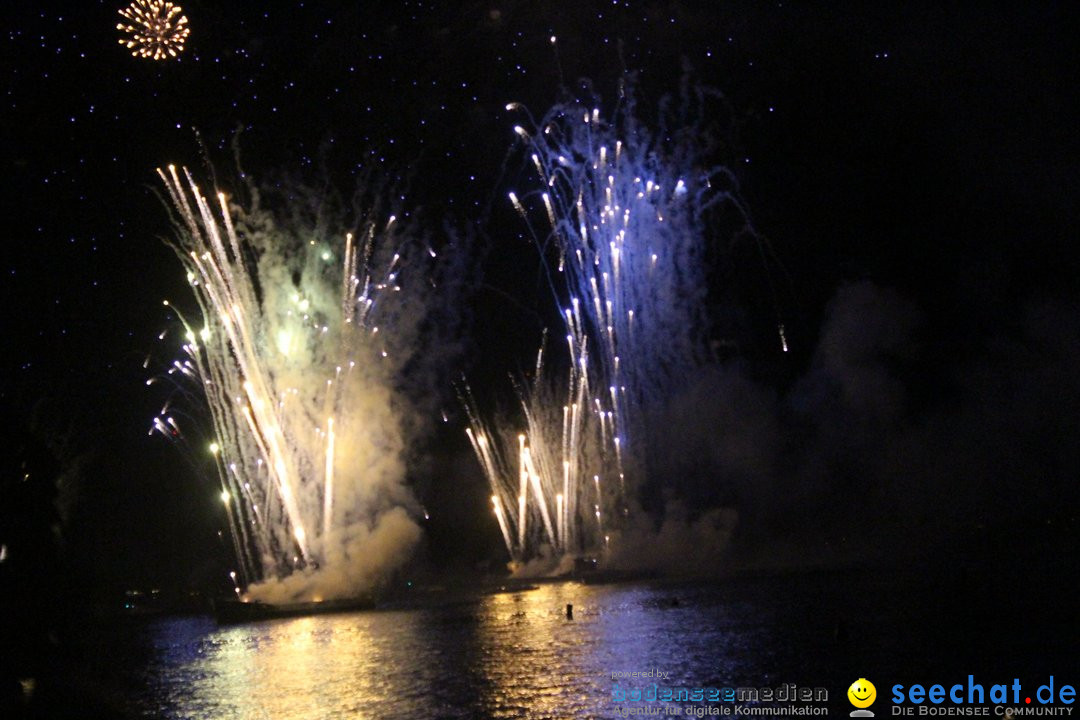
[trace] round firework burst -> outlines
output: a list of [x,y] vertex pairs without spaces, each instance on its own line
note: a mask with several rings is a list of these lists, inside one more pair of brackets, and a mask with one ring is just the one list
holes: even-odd
[[118,11],[127,22],[118,23],[117,29],[126,35],[118,40],[120,44],[131,50],[133,56],[158,60],[176,57],[183,50],[185,42],[190,32],[187,19],[182,13],[182,8],[166,0],[136,0],[129,6]]

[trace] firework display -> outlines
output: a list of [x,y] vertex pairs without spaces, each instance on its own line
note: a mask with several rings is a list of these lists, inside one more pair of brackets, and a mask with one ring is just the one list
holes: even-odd
[[[736,195],[728,190],[731,175],[725,169],[703,168],[700,136],[692,126],[654,135],[636,119],[630,102],[609,122],[596,107],[575,103],[555,107],[532,129],[513,128],[527,148],[541,188],[520,198],[512,191],[508,198],[530,228],[533,215],[543,217],[545,231],[533,233],[538,246],[553,264],[552,288],[565,329],[565,387],[557,392],[544,375],[543,349],[532,381],[518,391],[525,423],[522,430],[490,428],[467,397],[472,426],[467,432],[493,491],[492,503],[509,553],[515,562],[534,556],[546,545],[561,555],[603,555],[634,503],[634,491],[650,471],[650,446],[658,441],[657,427],[649,420],[687,376],[707,361],[705,306],[706,286],[706,214],[716,203],[727,201],[746,219]],[[512,103],[507,110],[525,111]]]
[[[169,372],[194,384],[208,407],[213,426],[211,445],[221,484],[220,497],[226,507],[242,583],[256,596],[263,587],[287,585],[281,594],[290,598],[330,598],[370,587],[404,558],[420,534],[410,515],[414,502],[403,484],[405,432],[400,400],[395,403],[395,376],[420,344],[414,331],[422,318],[417,295],[429,280],[416,264],[431,261],[435,251],[413,245],[394,216],[363,221],[359,232],[336,241],[313,230],[299,233],[277,226],[261,212],[229,204],[224,194],[208,200],[190,174],[158,170],[178,218],[175,247],[199,304],[201,318],[184,322],[186,342]],[[155,429],[173,438],[181,427],[167,410],[153,422]],[[366,550],[374,543],[381,547],[377,557]]]
[[182,13],[182,8],[166,0],[135,0],[131,5],[118,11],[125,21],[117,24],[116,29],[124,33],[118,42],[132,52],[132,56],[157,60],[175,58],[183,51],[185,43],[190,33],[187,17]]

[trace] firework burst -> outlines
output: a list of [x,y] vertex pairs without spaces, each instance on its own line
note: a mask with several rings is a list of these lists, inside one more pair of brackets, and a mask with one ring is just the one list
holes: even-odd
[[[610,122],[593,106],[578,102],[556,106],[538,123],[513,128],[527,149],[541,188],[520,197],[511,191],[509,200],[532,230],[538,247],[552,261],[551,285],[565,327],[566,381],[561,392],[551,389],[539,361],[532,384],[518,391],[525,425],[490,428],[466,397],[471,417],[470,440],[492,487],[494,511],[513,561],[534,558],[545,544],[558,554],[604,556],[633,508],[635,490],[650,473],[651,448],[662,442],[663,430],[652,420],[682,384],[708,361],[706,306],[706,216],[718,202],[732,206],[745,229],[751,229],[730,171],[701,164],[706,152],[701,121],[686,121],[689,110],[684,102],[682,127],[662,117],[660,132],[653,133],[637,119],[629,96]],[[506,110],[525,111],[512,103]]]
[[[610,509],[625,507],[618,461],[612,444],[613,416],[591,402],[587,353],[578,347],[580,362],[571,365],[568,384],[552,383],[545,375],[545,349],[543,344],[537,356],[534,379],[516,385],[523,428],[515,422],[486,423],[467,386],[462,398],[471,426],[465,431],[492,488],[492,507],[513,563],[520,564],[534,558],[541,548],[550,548],[556,558],[601,553],[607,547],[609,536],[604,529]],[[616,482],[602,482],[603,477]]]
[[[262,210],[228,203],[224,194],[208,200],[190,175],[171,167],[159,172],[178,218],[174,246],[199,305],[199,318],[188,321],[177,311],[186,333],[181,356],[166,373],[205,402],[213,426],[206,439],[220,482],[220,497],[228,514],[241,580],[254,598],[283,601],[347,596],[372,589],[405,559],[421,533],[413,519],[420,511],[404,482],[409,426],[419,424],[401,390],[406,364],[413,379],[434,348],[424,347],[421,335],[434,280],[435,251],[417,242],[408,223],[372,210],[356,232],[335,240],[319,230],[319,223],[283,226]],[[180,438],[179,425],[169,411],[154,420],[154,429],[171,438]]]
[[119,39],[119,43],[131,51],[133,56],[157,60],[175,58],[184,49],[184,45],[190,33],[187,17],[182,14],[182,8],[166,0],[136,0],[131,5],[118,11],[125,21],[117,24],[117,29],[125,35]]

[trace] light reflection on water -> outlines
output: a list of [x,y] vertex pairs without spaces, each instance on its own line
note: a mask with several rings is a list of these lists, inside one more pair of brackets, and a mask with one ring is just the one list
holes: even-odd
[[[670,674],[666,683],[675,686],[822,682],[820,658],[805,652],[808,646],[822,646],[831,660],[831,616],[801,602],[795,610],[782,593],[751,588],[735,591],[711,585],[626,585],[592,586],[564,583],[543,585],[531,591],[430,599],[417,607],[270,621],[218,628],[209,618],[166,618],[140,628],[150,645],[148,661],[136,670],[142,679],[131,710],[141,716],[184,718],[289,718],[474,717],[612,717],[612,672],[657,669]],[[575,605],[573,621],[564,617],[567,603]]]

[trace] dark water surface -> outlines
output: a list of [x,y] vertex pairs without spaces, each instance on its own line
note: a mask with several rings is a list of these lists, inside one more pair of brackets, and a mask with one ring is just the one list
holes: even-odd
[[[1076,660],[1075,627],[1066,620],[1029,617],[1022,603],[1006,612],[986,612],[983,606],[1004,607],[1003,602],[970,603],[994,590],[987,588],[965,595],[941,579],[850,574],[799,575],[707,583],[635,583],[591,586],[575,582],[547,584],[523,592],[431,594],[388,609],[219,627],[208,617],[160,618],[98,637],[90,668],[132,717],[195,718],[515,718],[614,717],[619,707],[613,700],[613,673],[655,670],[668,673],[667,686],[778,686],[785,683],[828,688],[832,717],[847,717],[846,687],[859,676],[875,680],[881,697],[879,717],[889,714],[885,700],[892,682],[948,682],[965,680],[968,673],[1008,673],[1006,678],[1065,673],[1062,663]],[[565,618],[566,604],[574,604],[573,620]],[[630,680],[630,687],[643,687],[650,681]]]

